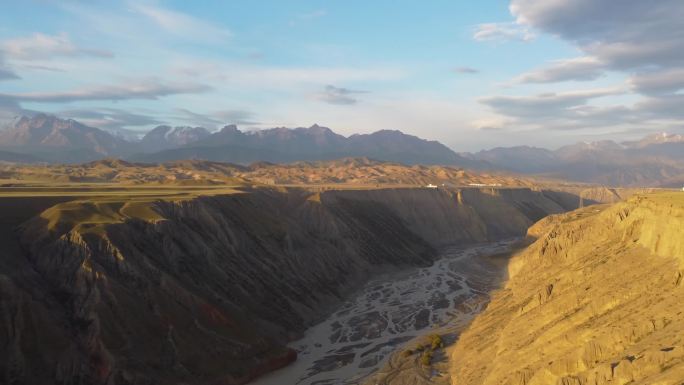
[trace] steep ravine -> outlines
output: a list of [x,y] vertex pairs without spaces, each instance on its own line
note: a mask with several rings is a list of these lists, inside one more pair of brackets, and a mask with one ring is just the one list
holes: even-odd
[[671,192],[636,196],[610,207],[596,206],[544,219],[530,229],[530,234],[539,240],[512,259],[509,265],[509,280],[503,289],[495,293],[487,309],[478,316],[449,352],[451,383],[455,385],[509,384],[514,385],[678,385],[684,382],[684,256],[684,193]]
[[9,384],[176,384],[240,384],[294,360],[295,353],[284,346],[345,298],[346,293],[377,271],[408,266],[428,266],[437,255],[436,249],[448,245],[465,245],[521,236],[531,224],[546,215],[571,210],[579,200],[570,194],[522,189],[466,189],[459,191],[431,189],[402,189],[311,192],[300,190],[257,189],[230,195],[200,197],[186,200],[142,202],[100,199],[60,203],[21,225],[18,232],[24,252],[12,258],[26,258],[29,272],[12,270],[0,273],[0,348],[2,380]]

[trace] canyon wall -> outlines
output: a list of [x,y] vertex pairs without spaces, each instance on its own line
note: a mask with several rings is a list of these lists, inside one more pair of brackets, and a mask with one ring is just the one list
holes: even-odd
[[147,384],[155,383],[218,384],[242,384],[262,373],[281,367],[297,357],[285,345],[339,303],[353,289],[371,275],[385,269],[431,264],[441,246],[471,244],[524,235],[528,227],[542,217],[575,208],[579,200],[568,193],[522,189],[399,189],[328,191],[316,193],[298,189],[256,189],[239,193],[170,201],[102,198],[59,203],[24,223],[16,230],[23,251],[3,256],[18,263],[4,265],[0,275],[0,347],[2,381],[9,384]]
[[590,207],[566,214],[551,216],[534,225],[528,233],[537,241],[513,258],[509,264],[509,280],[503,289],[495,293],[487,309],[477,317],[450,351],[451,383],[475,385],[496,384],[527,385],[680,384],[684,378],[684,283],[684,193],[669,192],[634,196],[625,202],[608,207]]

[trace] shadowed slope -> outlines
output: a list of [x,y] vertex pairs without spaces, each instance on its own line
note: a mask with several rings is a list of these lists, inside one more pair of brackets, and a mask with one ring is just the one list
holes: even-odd
[[9,382],[48,383],[57,381],[95,384],[192,383],[238,384],[290,362],[295,355],[283,345],[315,322],[369,276],[380,269],[428,265],[437,255],[435,248],[448,243],[463,245],[523,235],[529,225],[542,216],[567,210],[549,197],[556,193],[525,190],[477,190],[403,189],[309,192],[302,190],[261,189],[238,194],[183,198],[166,201],[143,197],[125,199],[107,196],[55,205],[21,226],[20,237],[26,253],[8,254],[5,259],[19,261],[0,273],[0,327],[8,332],[0,335],[1,356],[8,358],[0,364],[0,371]]

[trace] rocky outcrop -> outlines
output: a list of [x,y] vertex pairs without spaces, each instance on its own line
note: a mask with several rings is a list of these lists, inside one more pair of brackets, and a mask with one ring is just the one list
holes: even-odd
[[564,190],[580,197],[582,206],[598,203],[617,203],[627,199],[634,195],[655,192],[659,191],[661,189],[649,188],[613,188],[602,186],[590,186],[586,187],[572,187],[564,188]]
[[509,265],[509,281],[503,289],[495,293],[487,309],[479,315],[450,352],[452,384],[580,385],[625,384],[679,384],[684,378],[684,321],[681,306],[684,296],[682,280],[684,269],[684,196],[679,193],[661,193],[636,196],[610,207],[592,207],[544,219],[530,229],[530,235],[539,238],[530,247],[513,258]]
[[469,244],[523,235],[530,224],[544,216],[569,209],[562,194],[524,189],[470,189],[449,191],[441,189],[402,189],[310,192],[303,190],[258,189],[229,195],[207,196],[173,201],[103,198],[57,204],[25,223],[18,229],[24,255],[10,255],[21,263],[0,273],[0,357],[0,372],[5,383],[114,384],[182,383],[193,384],[242,384],[264,372],[283,366],[295,359],[295,354],[283,345],[321,317],[368,276],[382,269],[431,264],[438,248],[447,244]]

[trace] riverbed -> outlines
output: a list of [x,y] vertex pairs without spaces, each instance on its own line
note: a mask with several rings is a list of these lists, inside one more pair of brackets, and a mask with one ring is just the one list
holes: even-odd
[[438,330],[447,324],[451,327],[465,324],[486,305],[488,294],[499,282],[506,263],[497,263],[491,256],[508,252],[517,240],[508,240],[494,243],[478,245],[466,248],[450,248],[443,251],[431,267],[413,269],[380,276],[370,281],[324,321],[307,330],[302,339],[292,342],[289,346],[298,352],[298,360],[294,363],[255,381],[256,385],[332,385],[357,384],[381,367],[392,352],[417,336]]

